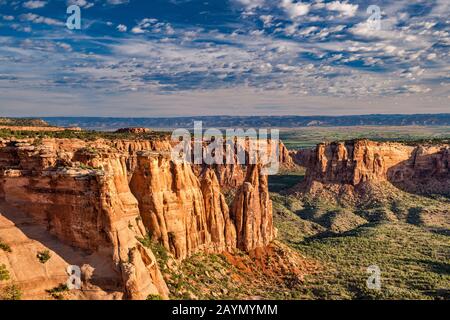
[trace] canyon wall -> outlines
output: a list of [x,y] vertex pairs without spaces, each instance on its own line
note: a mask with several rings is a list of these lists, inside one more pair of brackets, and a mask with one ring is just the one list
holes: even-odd
[[[50,166],[58,162],[58,152],[64,152],[56,145],[48,142],[43,149],[26,143],[0,148],[0,156],[2,167],[0,182],[0,199],[15,209],[26,212],[34,218],[36,222],[47,226],[48,231],[63,242],[73,247],[82,249],[89,255],[96,254],[104,259],[106,264],[111,263],[116,274],[94,274],[94,281],[102,283],[107,290],[123,290],[126,298],[143,299],[152,294],[168,297],[168,290],[156,263],[153,253],[138,242],[137,237],[145,237],[145,229],[139,217],[138,203],[128,188],[126,171],[121,157],[114,154],[102,154],[102,169],[95,170],[78,168],[57,168]],[[5,160],[10,166],[5,166]],[[117,284],[122,287],[117,289]]]
[[178,259],[183,259],[197,252],[213,252],[232,251],[237,248],[248,252],[268,245],[275,236],[272,221],[272,210],[268,192],[267,178],[261,174],[261,166],[235,167],[240,173],[233,183],[236,195],[230,210],[223,192],[229,184],[225,181],[228,171],[227,167],[204,167],[200,170],[188,163],[175,163],[170,158],[171,143],[166,140],[155,141],[107,140],[84,141],[76,139],[0,140],[0,201],[10,207],[27,213],[39,224],[45,226],[48,232],[69,246],[83,250],[86,256],[102,258],[102,265],[110,265],[111,272],[95,272],[91,277],[107,291],[122,291],[127,299],[143,299],[150,295],[157,295],[167,299],[169,293],[152,251],[137,240],[148,235],[155,241],[159,242]]
[[234,227],[230,220],[227,206],[214,172],[208,170],[199,178],[195,175],[191,165],[187,163],[176,163],[170,160],[170,154],[151,152],[142,152],[138,158],[138,165],[130,183],[131,190],[138,200],[140,205],[141,215],[146,226],[152,233],[152,237],[160,242],[178,258],[185,258],[200,250],[210,252],[218,252],[234,248],[235,234]]
[[321,188],[321,185],[337,185],[343,188],[356,187],[365,183],[377,183],[387,181],[408,192],[448,194],[450,190],[449,151],[449,145],[428,145],[412,146],[399,143],[382,143],[365,140],[320,144],[314,149],[298,151],[293,157],[296,163],[307,168],[305,183],[303,185],[310,192]]
[[267,176],[261,174],[261,169],[259,165],[253,165],[248,167],[246,179],[244,183],[239,190],[232,204],[232,218],[235,223],[237,232],[237,247],[244,251],[249,252],[253,250],[267,246],[275,237],[275,230],[273,226],[272,213],[272,205],[268,190],[268,183]]

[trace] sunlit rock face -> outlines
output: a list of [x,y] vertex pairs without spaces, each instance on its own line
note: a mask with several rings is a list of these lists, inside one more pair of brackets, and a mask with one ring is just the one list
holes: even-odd
[[[84,286],[91,287],[95,285],[104,298],[145,299],[149,294],[168,298],[168,290],[152,251],[137,240],[148,236],[160,243],[177,259],[183,259],[197,252],[232,252],[237,248],[249,252],[257,248],[264,249],[274,237],[271,203],[268,192],[267,177],[262,175],[260,165],[236,167],[244,178],[235,180],[235,198],[230,209],[223,193],[225,187],[220,182],[220,169],[205,166],[200,172],[190,163],[176,163],[170,159],[171,144],[166,140],[156,141],[108,140],[100,139],[88,142],[75,139],[46,139],[40,140],[0,140],[0,201],[8,211],[8,216],[14,219],[16,212],[23,212],[32,219],[32,223],[43,227],[42,237],[52,236],[66,246],[85,252],[73,259],[84,266]],[[54,283],[57,279],[50,273],[42,277],[49,283]],[[16,264],[15,269],[28,267]],[[23,275],[20,281],[26,281],[28,276]]]
[[261,175],[261,168],[258,164],[248,167],[246,179],[244,183],[239,190],[232,204],[231,215],[236,226],[237,242],[237,247],[244,251],[249,252],[257,248],[262,248],[268,245],[275,237],[275,231],[273,226],[272,213],[272,205],[269,194],[267,176]]
[[405,191],[424,194],[429,193],[448,194],[450,189],[449,154],[449,145],[424,145],[414,146],[397,143],[382,143],[364,140],[350,142],[323,144],[319,144],[315,149],[298,151],[294,156],[296,163],[307,168],[305,184],[307,189],[312,192],[324,185],[339,185],[346,188],[353,187],[366,183],[372,183],[389,182]]

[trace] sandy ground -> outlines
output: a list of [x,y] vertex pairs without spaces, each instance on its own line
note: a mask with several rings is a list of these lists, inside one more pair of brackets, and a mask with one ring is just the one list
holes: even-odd
[[[60,241],[46,230],[46,227],[35,223],[32,218],[21,212],[4,204],[0,204],[0,241],[11,246],[12,252],[7,252],[0,249],[0,265],[4,264],[9,272],[11,280],[0,282],[0,297],[4,287],[13,284],[19,286],[23,294],[22,299],[52,299],[46,291],[66,283],[69,277],[66,270],[69,265],[84,266],[83,270],[88,269],[93,275],[89,284],[84,281],[82,290],[73,290],[64,295],[67,299],[111,299],[118,298],[121,294],[112,289],[118,286],[118,274],[113,270],[111,260],[98,254],[90,255],[82,250],[78,250]],[[41,263],[37,257],[38,253],[49,249],[51,257],[45,264]]]

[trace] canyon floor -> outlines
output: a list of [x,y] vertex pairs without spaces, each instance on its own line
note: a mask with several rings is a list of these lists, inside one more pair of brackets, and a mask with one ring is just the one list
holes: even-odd
[[[341,207],[315,201],[312,206],[306,199],[304,202],[294,197],[271,193],[274,204],[274,222],[279,231],[278,235],[280,240],[309,259],[315,261],[321,266],[318,271],[305,276],[304,285],[290,293],[291,298],[297,299],[450,299],[450,232],[448,215],[450,211],[450,199],[431,200],[435,213],[446,214],[446,225],[425,223],[419,212],[424,204],[430,204],[430,199],[416,199],[417,202],[403,202],[404,206],[413,214],[405,219],[398,219],[387,204],[375,205],[374,210],[390,212],[392,216],[380,218],[374,221],[366,221],[358,215],[358,208]],[[381,290],[369,290],[366,284],[369,274],[366,270],[371,265],[377,265],[381,271]]]

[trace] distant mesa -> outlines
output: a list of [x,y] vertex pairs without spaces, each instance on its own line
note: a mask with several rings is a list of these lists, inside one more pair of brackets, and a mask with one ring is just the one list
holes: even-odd
[[13,131],[27,131],[50,132],[63,131],[67,130],[74,131],[82,131],[82,128],[73,126],[67,127],[54,126],[45,121],[41,119],[35,118],[8,118],[2,117],[4,118],[0,118],[0,129],[5,129]]
[[139,127],[135,127],[133,128],[121,128],[115,131],[117,133],[124,133],[141,134],[148,133],[152,132],[152,130],[148,128]]
[[0,126],[13,126],[32,127],[50,127],[49,123],[41,119],[33,118],[9,118],[4,117],[0,118]]

